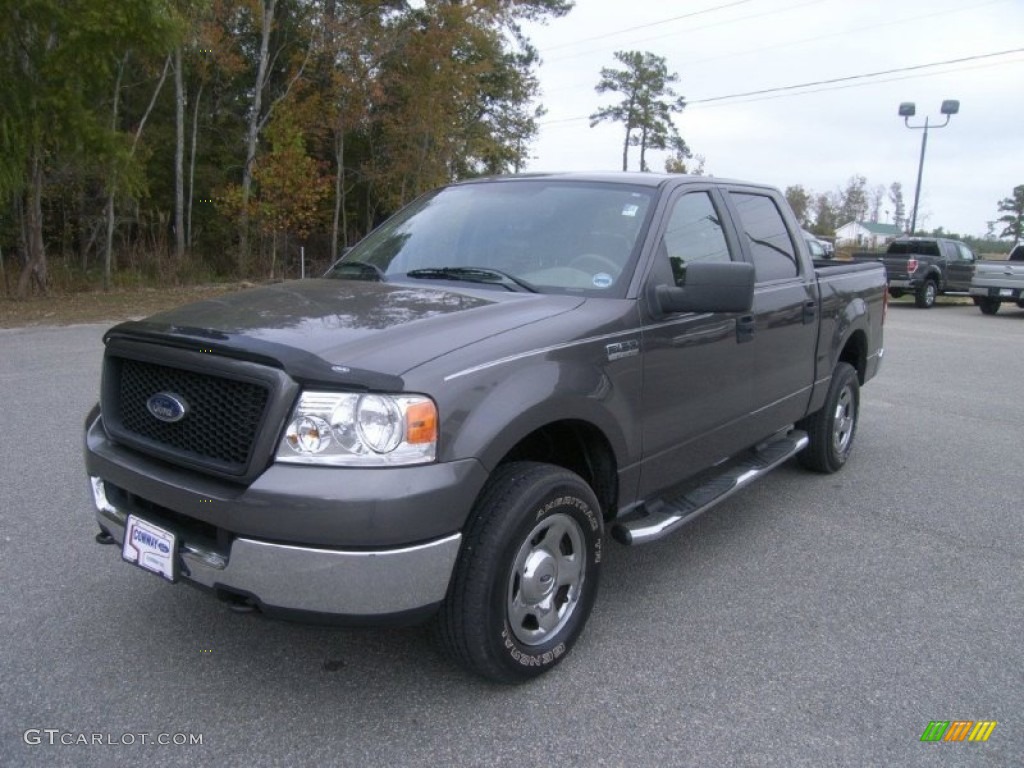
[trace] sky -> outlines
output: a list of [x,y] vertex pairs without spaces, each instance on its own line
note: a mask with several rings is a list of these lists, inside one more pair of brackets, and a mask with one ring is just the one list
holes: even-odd
[[[705,158],[705,173],[786,187],[799,184],[813,192],[839,191],[854,174],[866,177],[869,189],[901,182],[908,216],[913,202],[923,131],[907,129],[897,111],[901,102],[915,102],[917,113],[910,125],[929,125],[917,227],[982,237],[999,215],[997,204],[1024,182],[1024,0],[578,0],[566,17],[524,27],[543,59],[538,71],[544,114],[526,171],[620,170],[624,126],[610,122],[589,128],[589,115],[616,100],[616,93],[595,93],[601,67],[615,67],[614,51],[639,49],[665,58],[669,70],[680,77],[674,88],[688,103],[674,123],[692,151]],[[941,103],[948,99],[960,100],[960,112],[942,129]],[[743,94],[842,78],[853,79],[749,96]],[[648,153],[648,167],[661,172],[667,153]],[[893,207],[887,194],[878,220],[892,223]],[[630,150],[630,170],[639,169],[639,150]]]

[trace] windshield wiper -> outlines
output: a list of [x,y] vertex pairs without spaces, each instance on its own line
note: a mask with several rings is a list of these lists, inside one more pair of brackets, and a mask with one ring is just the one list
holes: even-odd
[[418,269],[408,272],[406,276],[418,279],[439,279],[494,284],[499,284],[511,291],[522,290],[533,293],[539,293],[538,289],[527,281],[497,269],[480,267],[439,267]]

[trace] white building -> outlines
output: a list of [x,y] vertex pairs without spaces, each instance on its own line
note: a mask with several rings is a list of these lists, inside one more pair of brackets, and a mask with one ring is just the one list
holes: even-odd
[[846,224],[836,229],[835,233],[836,239],[836,246],[852,246],[868,248],[880,248],[892,240],[903,235],[903,231],[894,225],[871,222],[854,221]]

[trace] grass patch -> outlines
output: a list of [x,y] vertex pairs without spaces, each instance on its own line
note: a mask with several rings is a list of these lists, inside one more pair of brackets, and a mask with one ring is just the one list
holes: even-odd
[[79,292],[54,292],[48,297],[34,296],[24,299],[0,298],[0,328],[9,328],[45,325],[64,325],[99,322],[115,322],[139,318],[184,304],[220,296],[253,286],[253,283],[224,283],[193,286],[177,286],[161,288],[121,288],[106,292],[99,291]]

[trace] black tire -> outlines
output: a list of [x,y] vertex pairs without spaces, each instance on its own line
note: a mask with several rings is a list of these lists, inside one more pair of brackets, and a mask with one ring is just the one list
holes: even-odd
[[890,297],[894,299],[899,299],[905,294],[904,289],[900,288],[890,288],[889,293]]
[[556,466],[530,462],[514,462],[497,468],[478,500],[465,533],[462,549],[447,596],[435,623],[436,633],[447,653],[464,668],[496,682],[521,684],[554,667],[574,645],[585,625],[597,595],[601,562],[603,526],[600,508],[591,488],[576,474]]
[[810,441],[807,447],[797,456],[803,467],[822,473],[833,473],[843,468],[853,448],[859,412],[859,382],[855,368],[846,363],[839,363],[834,371],[824,406],[798,423],[797,427],[806,431]]
[[1000,300],[987,297],[977,298],[976,304],[984,315],[994,315],[999,311],[1000,305]]
[[917,307],[927,309],[934,306],[938,292],[938,287],[936,283],[933,279],[927,279],[918,286],[915,292],[915,303]]

